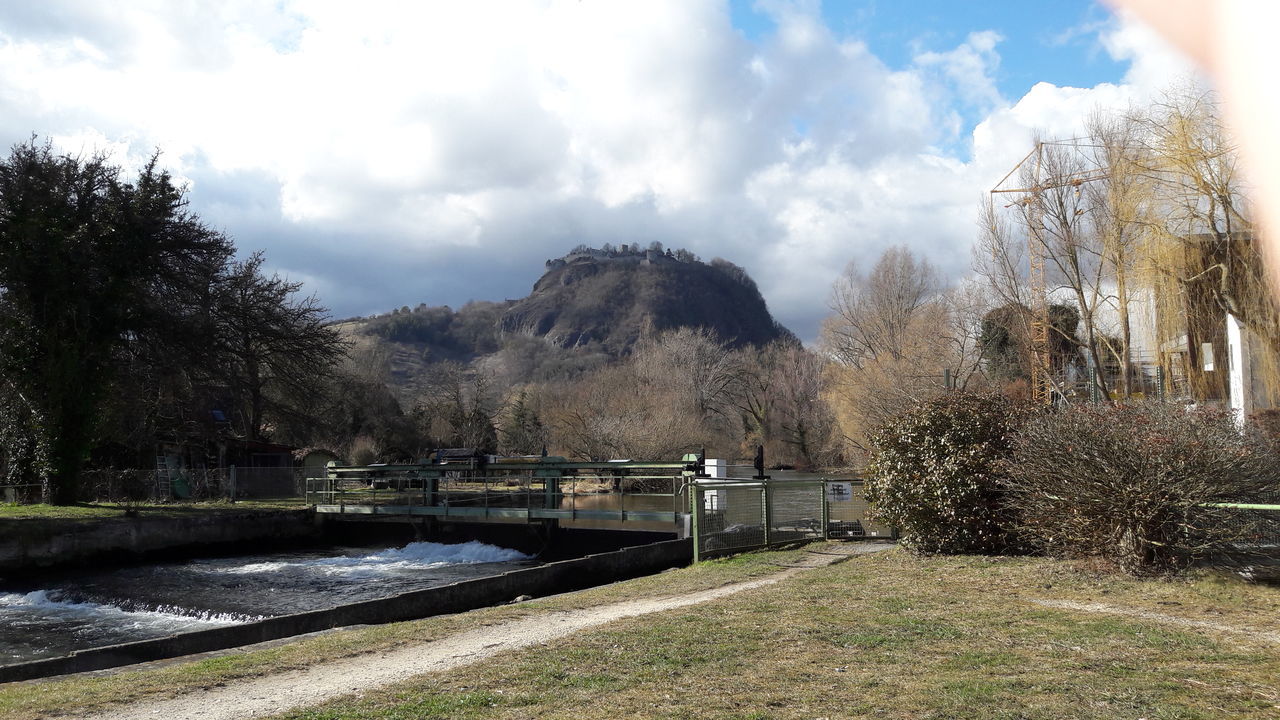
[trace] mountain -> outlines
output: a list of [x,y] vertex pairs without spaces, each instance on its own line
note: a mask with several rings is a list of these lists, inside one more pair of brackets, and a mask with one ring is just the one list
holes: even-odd
[[613,357],[627,353],[643,335],[683,327],[709,328],[731,346],[760,345],[793,335],[774,321],[754,282],[742,268],[718,258],[706,265],[687,252],[674,253],[657,250],[629,250],[625,244],[620,252],[583,248],[547,263],[547,269],[528,297],[517,301],[503,312],[498,327],[500,334],[539,337],[561,347],[600,346]]
[[738,266],[719,257],[706,264],[688,251],[663,251],[658,244],[644,250],[623,245],[618,250],[606,244],[602,250],[580,246],[564,256],[546,261],[546,270],[526,298],[501,302],[471,302],[459,309],[421,305],[375,316],[341,321],[335,325],[356,345],[356,351],[389,363],[392,387],[408,398],[430,364],[441,361],[467,362],[493,355],[519,356],[521,380],[592,366],[626,355],[643,336],[682,327],[706,328],[732,346],[763,345],[776,340],[795,340],[795,336],[773,319],[753,280]]

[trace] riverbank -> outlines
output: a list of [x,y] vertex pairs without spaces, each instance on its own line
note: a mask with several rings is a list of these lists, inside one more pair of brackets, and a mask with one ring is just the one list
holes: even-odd
[[35,520],[73,522],[119,519],[130,517],[184,517],[196,514],[217,514],[283,510],[306,508],[303,497],[292,498],[240,500],[234,503],[226,501],[171,502],[161,503],[126,503],[96,502],[62,506],[43,504],[0,503],[0,529],[4,520]]
[[398,650],[429,653],[438,642],[520,620],[550,626],[575,611],[652,598],[673,598],[770,577],[779,580],[691,605],[629,618],[472,663],[463,671],[427,673],[385,689],[349,674],[337,690],[350,695],[321,706],[279,715],[297,720],[411,717],[492,718],[541,717],[608,718],[625,717],[1154,718],[1275,717],[1280,708],[1280,639],[1272,627],[1280,607],[1280,590],[1212,576],[1177,582],[1138,581],[1091,574],[1051,560],[960,557],[917,559],[896,550],[783,577],[808,554],[846,546],[813,545],[804,550],[746,555],[575,593],[415,622],[333,632],[271,647],[97,676],[80,676],[0,687],[0,715],[21,719],[77,715],[181,697],[207,698],[224,686],[233,694],[264,678],[365,659],[373,663]]

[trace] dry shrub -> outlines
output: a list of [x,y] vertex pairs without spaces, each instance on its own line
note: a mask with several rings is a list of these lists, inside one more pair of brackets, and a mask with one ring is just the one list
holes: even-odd
[[359,435],[352,440],[346,454],[351,464],[358,466],[368,465],[378,462],[381,450],[376,440],[368,435]]
[[1063,556],[1101,559],[1129,573],[1145,575],[1179,571],[1200,560],[1212,560],[1238,554],[1260,531],[1264,518],[1250,511],[1223,507],[1217,504],[1257,501],[1276,485],[1277,469],[1274,453],[1250,433],[1241,433],[1228,412],[1154,403],[1127,405],[1082,405],[1032,419],[1017,435],[1005,479],[1025,537],[1046,551]]

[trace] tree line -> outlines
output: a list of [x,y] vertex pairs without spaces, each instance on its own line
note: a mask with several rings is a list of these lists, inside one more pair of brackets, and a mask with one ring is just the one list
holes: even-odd
[[94,450],[154,446],[155,437],[178,437],[203,420],[193,413],[218,411],[242,438],[263,439],[283,425],[305,423],[317,388],[344,354],[344,343],[325,323],[326,311],[312,298],[298,297],[299,284],[264,272],[261,252],[237,261],[233,243],[189,211],[184,191],[153,157],[134,178],[128,178],[104,156],[74,157],[32,140],[15,147],[0,164],[0,387],[0,471],[8,484],[39,483],[46,501],[63,504],[77,501],[79,473]]
[[[827,379],[823,358],[792,340],[736,347],[706,328],[683,327],[642,338],[629,354],[620,358],[580,348],[563,348],[538,338],[510,337],[501,351],[469,363],[446,361],[428,366],[425,383],[413,391],[408,410],[393,423],[399,430],[382,434],[364,433],[350,439],[353,455],[368,461],[405,459],[433,447],[467,447],[486,454],[527,455],[544,452],[587,460],[671,458],[702,449],[717,456],[747,458],[762,444],[773,465],[815,467],[839,463],[842,457],[834,422],[824,398]],[[377,346],[356,351],[369,358],[366,367],[378,367]],[[380,357],[384,374],[389,357]]]

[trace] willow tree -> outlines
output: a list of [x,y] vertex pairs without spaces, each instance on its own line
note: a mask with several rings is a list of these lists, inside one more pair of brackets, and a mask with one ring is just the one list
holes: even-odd
[[1256,239],[1247,186],[1239,168],[1237,147],[1224,125],[1215,95],[1191,90],[1174,91],[1145,111],[1130,113],[1126,120],[1136,127],[1137,167],[1145,187],[1142,218],[1146,233],[1142,250],[1145,281],[1153,289],[1161,332],[1167,337],[1190,331],[1197,322],[1212,325],[1221,333],[1219,318],[1196,318],[1192,304],[1197,296],[1232,316],[1264,343],[1270,352],[1263,353],[1261,371],[1273,396],[1280,390],[1280,369],[1276,365],[1280,347],[1280,313],[1265,281],[1264,258]]
[[[1114,303],[1119,325],[1118,347],[1107,347],[1121,369],[1119,392],[1126,397],[1131,396],[1133,378],[1132,359],[1133,337],[1131,318],[1133,287],[1144,229],[1143,217],[1150,199],[1141,171],[1142,153],[1138,139],[1140,128],[1129,119],[1120,115],[1096,112],[1088,119],[1087,130],[1093,162],[1098,171],[1097,179],[1085,184],[1091,208],[1090,217],[1101,251],[1101,259],[1107,269],[1107,277],[1114,285]],[[1102,344],[1109,344],[1108,338],[1102,336]]]

